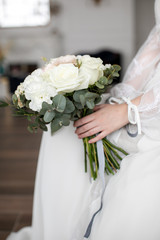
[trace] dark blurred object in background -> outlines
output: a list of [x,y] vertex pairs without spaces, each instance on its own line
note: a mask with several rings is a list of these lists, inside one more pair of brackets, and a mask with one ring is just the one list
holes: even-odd
[[8,80],[9,78],[10,86],[10,92],[13,93],[14,93],[14,92],[17,88],[17,87],[20,83],[24,81],[25,77],[35,70],[36,68],[37,70],[38,66],[36,63],[11,63],[13,64],[9,64],[7,74]]

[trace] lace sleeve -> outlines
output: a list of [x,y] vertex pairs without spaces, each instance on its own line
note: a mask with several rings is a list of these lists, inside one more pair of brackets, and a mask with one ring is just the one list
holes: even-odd
[[139,96],[142,96],[138,108],[140,115],[142,125],[142,129],[146,132],[146,128],[150,125],[152,121],[160,118],[160,28],[155,27],[151,32],[148,38],[135,57],[130,65],[122,82],[111,89],[111,96],[118,98],[124,97],[124,96],[128,98],[133,99]]
[[128,98],[133,99],[139,96],[142,96],[141,99],[140,103],[138,107],[139,112],[142,119],[144,120],[148,118],[152,119],[153,118],[157,117],[160,118],[160,62],[155,69],[154,73],[151,78],[145,86],[141,91],[137,89],[137,91],[131,84],[127,83],[121,83],[117,85],[112,89],[111,90],[111,95],[115,97],[120,98],[124,97],[124,96]]

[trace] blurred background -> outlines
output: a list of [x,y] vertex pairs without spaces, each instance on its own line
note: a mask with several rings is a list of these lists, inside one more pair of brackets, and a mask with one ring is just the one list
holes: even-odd
[[[121,81],[128,65],[154,25],[154,0],[49,0],[29,0],[25,1],[19,0],[0,0],[0,99],[10,99],[11,95],[19,84],[31,72],[38,67],[44,66],[43,57],[49,59],[68,54],[89,54],[92,56],[101,57],[104,63],[120,64],[122,68],[120,79],[117,81]],[[41,137],[41,131],[32,135],[26,131],[27,122],[22,119],[13,117],[11,109],[0,109],[0,240],[4,240],[11,231],[16,231],[23,226],[31,224],[33,194],[34,188],[34,182]]]

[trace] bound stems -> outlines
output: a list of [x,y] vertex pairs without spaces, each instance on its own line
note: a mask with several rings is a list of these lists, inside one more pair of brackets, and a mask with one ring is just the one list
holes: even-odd
[[[105,169],[104,169],[107,174],[115,174],[120,167],[119,161],[123,159],[122,158],[119,154],[120,153],[124,155],[125,156],[129,154],[124,150],[123,149],[118,147],[112,143],[106,138],[103,138],[102,141],[104,150],[105,162]],[[96,143],[93,143],[91,144],[87,142],[90,140],[90,137],[87,137],[83,139],[84,149],[84,154],[85,168],[85,172],[87,172],[87,161],[89,161],[90,170],[91,176],[94,180],[96,179],[98,175],[99,161],[97,154],[97,147]]]

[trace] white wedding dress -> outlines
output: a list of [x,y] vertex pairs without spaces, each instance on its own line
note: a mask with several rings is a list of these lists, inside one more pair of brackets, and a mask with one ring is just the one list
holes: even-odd
[[[129,136],[125,127],[108,136],[110,140],[130,153],[121,163],[121,169],[113,176],[105,176],[105,189],[103,197],[103,206],[100,212],[95,216],[91,230],[88,240],[160,240],[160,0],[155,0],[156,25],[149,36],[147,40],[137,54],[130,66],[122,83],[115,86],[111,91],[111,95],[116,98],[127,97],[132,99],[138,96],[142,95],[141,101],[138,107],[141,122],[142,134],[134,138]],[[50,131],[44,133],[42,139],[37,170],[34,198],[33,217],[32,226],[24,228],[17,233],[11,233],[7,240],[82,240],[94,213],[99,209],[101,202],[102,186],[100,177],[95,181],[91,180],[89,174],[84,172],[84,158],[82,141],[78,139],[71,124],[69,127],[65,127],[51,136]]]

